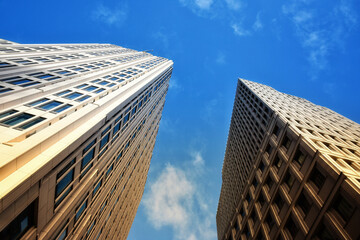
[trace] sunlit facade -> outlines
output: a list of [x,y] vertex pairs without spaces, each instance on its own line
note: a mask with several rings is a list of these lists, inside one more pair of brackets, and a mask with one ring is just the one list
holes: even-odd
[[172,71],[172,61],[144,52],[140,52],[109,44],[18,44],[1,39],[0,44],[0,234],[0,240],[13,239],[126,239],[142,196],[168,87]]
[[222,172],[222,185],[217,214],[218,240],[248,239],[360,239],[360,125],[327,108],[316,105],[304,99],[279,92],[270,87],[239,78]]

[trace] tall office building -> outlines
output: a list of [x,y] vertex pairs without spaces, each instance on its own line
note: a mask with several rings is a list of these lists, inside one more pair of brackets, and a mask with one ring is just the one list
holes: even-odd
[[15,239],[126,239],[143,193],[152,154],[172,70],[172,61],[143,52],[136,51],[109,44],[17,44],[4,40],[0,42],[0,223],[0,240]]
[[279,92],[270,87],[239,78],[222,172],[222,185],[217,214],[218,240],[246,239],[360,239],[360,125],[338,114],[327,108],[316,105],[304,99]]

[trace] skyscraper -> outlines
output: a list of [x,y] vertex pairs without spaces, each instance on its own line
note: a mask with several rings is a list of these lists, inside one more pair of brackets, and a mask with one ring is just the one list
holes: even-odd
[[270,87],[250,81],[239,79],[237,89],[222,172],[222,185],[217,214],[218,240],[245,239],[359,239],[360,233],[360,125],[342,116],[327,108],[316,105],[304,99],[279,92]]
[[126,239],[142,196],[172,70],[172,61],[146,53],[108,44],[18,44],[4,40],[0,42],[0,230],[0,239]]

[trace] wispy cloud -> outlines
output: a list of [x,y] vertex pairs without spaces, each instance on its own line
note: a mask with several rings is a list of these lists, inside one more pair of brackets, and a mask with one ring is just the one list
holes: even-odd
[[242,6],[242,4],[240,0],[225,0],[226,3],[229,9],[234,10],[239,10]]
[[231,26],[235,35],[240,36],[247,36],[251,35],[250,31],[245,29],[244,28],[242,24],[242,22],[238,23],[235,23],[231,24]]
[[296,34],[301,44],[308,54],[307,58],[312,68],[311,73],[312,78],[316,78],[319,71],[320,71],[328,67],[328,58],[333,51],[340,50],[347,36],[357,23],[357,14],[351,9],[351,0],[340,0],[327,7],[330,9],[321,13],[319,9],[313,6],[311,1],[293,0],[293,1],[282,6],[282,11],[284,15],[290,18],[294,25]]
[[261,22],[260,16],[260,12],[258,12],[256,16],[256,19],[253,25],[253,29],[254,31],[258,31],[262,29],[263,27],[262,20]]
[[205,162],[200,151],[190,151],[191,158],[188,162],[192,163],[186,168],[176,167],[170,164],[167,164],[155,181],[151,183],[148,191],[144,194],[143,203],[149,221],[157,230],[165,226],[170,226],[173,230],[173,239],[184,240],[189,240],[216,239],[216,235],[214,223],[214,214],[210,212],[209,207],[202,194],[200,194],[202,188],[198,184],[201,177],[201,172],[195,169],[204,169]]
[[128,13],[128,10],[126,5],[120,6],[122,7],[117,7],[113,8],[105,6],[101,4],[97,6],[97,8],[93,11],[92,15],[94,20],[102,22],[109,25],[120,26],[126,21]]
[[184,6],[188,7],[194,11],[199,10],[209,10],[213,3],[213,0],[179,0],[180,3]]

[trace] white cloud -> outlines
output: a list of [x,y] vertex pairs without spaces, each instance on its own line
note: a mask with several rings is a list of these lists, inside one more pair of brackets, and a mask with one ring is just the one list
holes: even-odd
[[170,80],[169,85],[169,90],[181,90],[182,88],[180,84],[178,82],[177,78],[173,76]]
[[199,183],[201,182],[201,171],[197,171],[198,168],[204,169],[204,159],[199,151],[192,151],[190,154],[192,158],[189,162],[192,163],[186,168],[175,167],[169,164],[165,167],[155,181],[149,184],[149,188],[145,193],[142,201],[149,222],[157,229],[167,226],[170,226],[173,230],[173,239],[184,240],[200,240],[205,239],[216,240],[215,221],[215,215],[210,211],[207,203],[209,199],[206,202]]
[[250,32],[249,31],[244,29],[242,25],[242,23],[238,23],[238,24],[233,23],[231,26],[233,30],[235,35],[240,36],[249,36],[250,34]]
[[202,156],[200,151],[193,151],[190,153],[193,158],[192,164],[196,167],[202,167],[204,164],[204,160]]
[[242,6],[241,2],[238,0],[225,0],[226,3],[228,7],[229,8],[233,10],[239,10]]
[[168,165],[160,175],[156,181],[150,186],[150,193],[144,196],[144,205],[149,219],[154,226],[154,227],[158,229],[163,226],[168,225],[181,228],[183,230],[188,226],[191,219],[189,209],[191,209],[195,188],[191,182],[187,178],[183,171],[172,166]]
[[101,4],[93,11],[93,19],[99,21],[103,22],[109,25],[115,25],[119,26],[123,24],[127,18],[127,7],[125,6],[120,7],[112,8],[107,7]]
[[195,3],[199,8],[204,9],[209,9],[213,2],[213,0],[195,0]]
[[313,79],[317,77],[318,72],[328,67],[328,58],[333,51],[339,50],[344,43],[346,38],[350,32],[357,23],[357,16],[350,6],[351,4],[351,0],[342,0],[323,7],[329,8],[320,14],[319,9],[311,5],[312,1],[294,0],[292,2],[282,6],[282,11],[285,16],[289,17],[294,25],[296,35],[308,55],[307,59],[312,69],[310,72]]
[[212,4],[213,4],[213,0],[179,0],[180,3],[184,6],[188,7],[195,12],[198,10],[209,10]]
[[253,25],[253,29],[256,31],[261,30],[263,27],[263,25],[260,18],[260,12],[258,12],[256,16],[256,19]]

